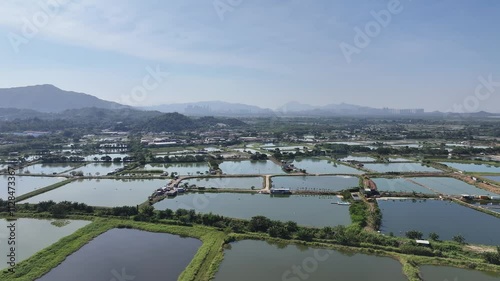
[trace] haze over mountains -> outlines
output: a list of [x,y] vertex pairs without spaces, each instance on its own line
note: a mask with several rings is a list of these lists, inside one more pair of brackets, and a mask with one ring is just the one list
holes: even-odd
[[[69,91],[62,90],[52,85],[37,85],[33,86],[0,89],[1,109],[1,115],[10,117],[26,115],[36,117],[38,113],[59,113],[69,110],[94,107],[104,109],[133,109],[155,111],[166,113],[176,112],[192,116],[229,116],[233,117],[266,116],[346,116],[393,115],[416,115],[443,114],[439,112],[425,113],[423,109],[381,109],[342,103],[317,106],[296,102],[289,102],[274,110],[251,105],[218,101],[211,101],[188,103],[168,104],[135,108],[109,101],[103,100],[91,95]],[[489,115],[483,112],[476,114]],[[21,111],[11,109],[23,109]]]

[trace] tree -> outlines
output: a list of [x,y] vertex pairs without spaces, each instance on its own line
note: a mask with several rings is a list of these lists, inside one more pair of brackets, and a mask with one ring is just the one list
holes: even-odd
[[461,235],[456,235],[452,237],[452,240],[460,244],[465,244],[465,238]]
[[298,226],[296,222],[292,221],[287,221],[285,224],[285,226],[289,232],[296,232],[298,230]]
[[55,217],[64,217],[67,213],[67,212],[66,208],[64,204],[54,204],[56,205],[52,205],[49,209],[50,213]]
[[431,232],[430,234],[429,232],[429,236],[428,234],[430,240],[437,241],[439,240],[439,235],[437,233],[433,232]]
[[112,158],[110,156],[106,155],[107,156],[102,156],[101,159],[102,161],[107,162],[111,162],[112,160]]
[[264,216],[255,216],[253,217],[252,217],[249,223],[249,230],[253,232],[267,232],[271,225],[271,220]]
[[139,213],[147,217],[153,217],[154,213],[154,207],[149,205],[145,206],[143,206],[141,207]]
[[409,231],[408,230],[405,234],[406,237],[410,239],[422,239],[423,235],[423,233],[419,231],[413,230]]
[[164,212],[166,220],[167,219],[169,219],[173,218],[174,213],[173,210],[167,208]]
[[305,241],[312,241],[314,237],[314,234],[312,229],[302,228],[297,232],[297,239]]
[[272,225],[268,230],[268,234],[272,237],[278,237],[284,239],[288,239],[290,238],[290,234],[286,227],[282,224],[274,224],[276,225]]

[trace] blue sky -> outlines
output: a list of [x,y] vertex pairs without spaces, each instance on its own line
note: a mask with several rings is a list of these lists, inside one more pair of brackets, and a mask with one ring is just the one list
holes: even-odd
[[[500,111],[500,86],[484,87],[480,97],[474,93],[480,83],[478,77],[500,82],[500,37],[498,30],[500,23],[500,0],[361,0],[357,1],[313,0],[148,0],[140,1],[100,0],[2,0],[0,15],[0,88],[39,84],[53,84],[63,89],[91,94],[104,99],[138,105],[216,100],[244,103],[274,108],[292,100],[317,105],[342,102],[377,107],[412,108],[422,107],[428,110],[475,111],[479,110]],[[372,29],[367,46],[355,45],[356,27],[366,33],[366,27],[379,25],[379,30]],[[148,79],[150,69],[157,69],[170,74],[158,80]],[[46,12],[39,4],[58,1],[56,13]],[[347,59],[340,47],[342,43],[359,49]],[[390,18],[383,26],[375,20],[373,13],[389,14]],[[43,14],[48,15],[46,21],[36,25],[36,16],[43,19]],[[35,26],[36,31],[26,35],[27,25]],[[137,95],[138,87],[146,90]],[[149,86],[143,87],[145,78]]]

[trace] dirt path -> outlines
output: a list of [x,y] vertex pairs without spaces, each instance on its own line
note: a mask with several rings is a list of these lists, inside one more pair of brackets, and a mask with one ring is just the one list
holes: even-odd
[[265,178],[264,189],[263,187],[262,191],[270,192],[271,184],[271,175],[266,175]]
[[365,177],[364,179],[363,177],[363,184],[364,188],[368,188],[372,190],[377,190],[377,186],[375,182],[369,178]]
[[488,246],[470,245],[465,245],[463,248],[464,250],[473,252],[477,253],[481,253],[492,252],[492,253],[496,252],[496,248],[494,247]]

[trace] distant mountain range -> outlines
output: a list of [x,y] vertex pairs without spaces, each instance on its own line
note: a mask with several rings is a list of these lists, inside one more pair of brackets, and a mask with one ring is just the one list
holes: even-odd
[[[375,108],[342,103],[317,106],[296,102],[289,102],[275,110],[238,103],[231,103],[220,101],[211,101],[188,103],[167,104],[135,108],[108,101],[86,94],[62,90],[52,85],[39,85],[23,87],[0,89],[0,119],[9,119],[24,115],[36,117],[38,113],[60,113],[65,111],[85,108],[118,109],[139,109],[145,111],[155,111],[165,113],[172,113],[176,112],[190,116],[220,116],[237,117],[304,116],[324,116],[374,116],[398,115],[403,116],[407,115],[416,116],[447,116],[464,115],[459,113],[426,112],[422,109],[405,109]],[[468,113],[467,115],[482,117],[495,116],[499,115],[486,112]],[[8,110],[9,108],[22,109],[23,112]]]
[[254,116],[339,116],[394,115],[417,115],[424,114],[424,109],[390,109],[388,108],[380,109],[343,103],[339,104],[330,104],[322,106],[316,106],[295,102],[290,102],[274,110],[256,106],[218,101],[201,102],[163,105],[141,108],[147,110],[156,110],[162,112],[179,112],[187,115],[196,116],[205,116],[209,115],[218,116],[231,116],[235,117]]
[[62,90],[52,85],[38,85],[33,86],[10,88],[0,89],[0,108],[11,108],[35,110],[39,112],[52,113],[62,112],[69,109],[79,109],[92,107],[110,109],[115,109],[126,108],[127,106],[112,102],[103,100],[91,95],[69,91]]
[[238,116],[242,117],[247,116],[271,116],[276,115],[274,111],[270,109],[262,108],[255,106],[237,103],[231,103],[219,101],[207,101],[205,102],[183,103],[158,105],[158,106],[141,107],[141,109],[148,110],[154,110],[166,113],[177,112],[193,116]]

